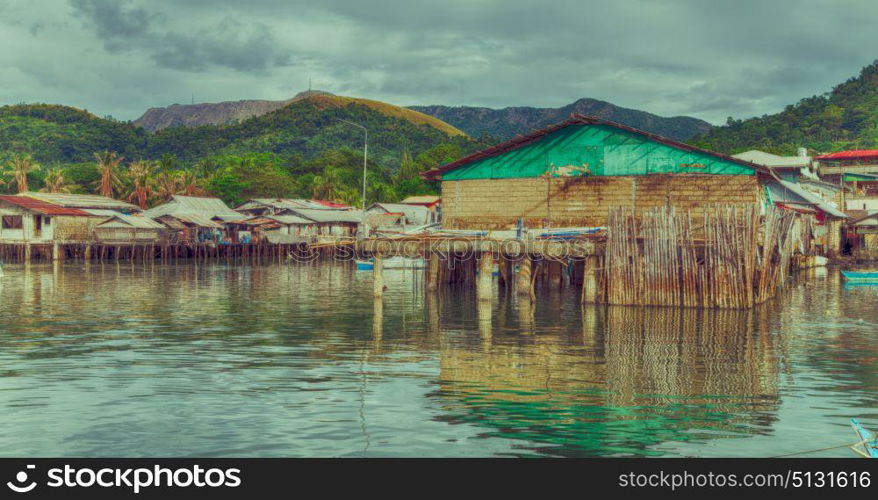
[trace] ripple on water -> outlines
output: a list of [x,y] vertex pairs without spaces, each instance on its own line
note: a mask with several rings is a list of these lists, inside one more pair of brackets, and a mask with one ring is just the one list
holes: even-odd
[[[877,428],[878,287],[843,287],[835,269],[821,277],[802,279],[776,301],[755,311],[703,311],[654,308],[579,308],[576,293],[539,290],[538,306],[530,312],[502,293],[487,318],[475,305],[472,292],[460,289],[426,298],[419,279],[409,272],[388,272],[384,307],[377,309],[372,299],[370,276],[343,264],[308,266],[159,265],[149,266],[66,264],[56,271],[50,266],[5,266],[0,283],[0,447],[9,455],[151,456],[765,456],[802,451],[804,434],[809,448],[825,447],[853,440],[846,420],[853,416]],[[851,456],[843,449],[823,456]]]

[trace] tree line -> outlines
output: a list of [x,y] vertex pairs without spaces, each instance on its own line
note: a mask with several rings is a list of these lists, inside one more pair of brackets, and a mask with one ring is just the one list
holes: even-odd
[[[130,159],[115,151],[106,150],[94,152],[92,161],[67,164],[56,162],[41,164],[29,153],[16,152],[0,154],[0,190],[13,194],[28,191],[92,194],[128,201],[144,209],[166,202],[174,195],[218,197],[233,207],[251,198],[309,198],[335,201],[357,206],[362,202],[363,152],[342,148],[327,150],[310,160],[298,155],[280,155],[273,153],[248,153],[211,155],[194,162],[182,162],[175,154],[165,153],[157,160],[137,158]],[[420,172],[460,158],[465,152],[459,144],[440,144],[413,156],[408,150],[404,150],[395,169],[370,159],[367,165],[366,202],[394,202],[411,195],[438,193],[438,184],[421,179]]]

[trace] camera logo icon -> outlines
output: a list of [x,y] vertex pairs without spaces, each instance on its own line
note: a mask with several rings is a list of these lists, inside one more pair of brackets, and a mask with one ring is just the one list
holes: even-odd
[[[26,493],[32,491],[37,485],[37,483],[33,481],[25,485],[29,478],[27,471],[19,471],[15,477],[15,482],[7,482],[8,487],[15,492],[20,493]],[[35,465],[29,464],[25,468],[29,470],[35,469]]]

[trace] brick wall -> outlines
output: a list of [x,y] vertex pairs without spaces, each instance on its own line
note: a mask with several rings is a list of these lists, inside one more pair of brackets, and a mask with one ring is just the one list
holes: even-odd
[[527,227],[545,227],[548,219],[553,227],[605,225],[610,207],[627,206],[639,209],[669,204],[698,213],[705,204],[739,204],[760,202],[762,194],[761,186],[755,176],[738,176],[674,174],[621,177],[593,177],[558,179],[490,179],[447,181],[442,182],[443,214],[443,226],[456,229],[513,229],[518,218],[524,218]]

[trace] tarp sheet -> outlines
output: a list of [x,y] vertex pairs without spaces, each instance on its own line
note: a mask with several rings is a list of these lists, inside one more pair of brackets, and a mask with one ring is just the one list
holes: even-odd
[[725,175],[754,175],[754,170],[749,167],[696,151],[687,151],[626,131],[602,125],[582,125],[569,126],[550,133],[535,141],[513,150],[491,157],[481,159],[442,174],[444,180],[490,179],[509,178],[528,178],[550,175],[554,177],[564,177],[588,175],[597,176],[619,176],[673,173],[695,173]]

